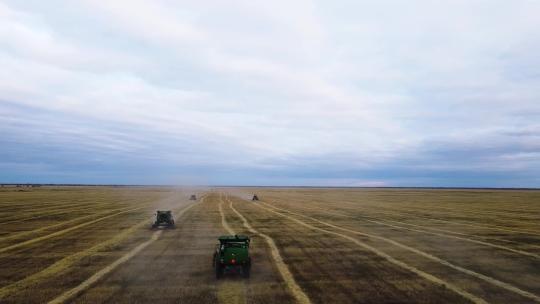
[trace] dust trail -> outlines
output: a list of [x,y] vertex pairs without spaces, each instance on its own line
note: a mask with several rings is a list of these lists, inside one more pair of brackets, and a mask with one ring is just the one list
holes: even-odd
[[[378,220],[374,220],[368,219],[370,217],[362,216],[364,221],[394,228],[404,230],[434,235],[447,238],[451,238],[469,242],[474,243],[515,253],[522,255],[540,259],[540,255],[524,251],[511,248],[506,246],[500,245],[478,240],[441,233],[433,232],[424,230],[420,230],[406,227],[393,225],[385,222],[391,222],[402,223],[398,221],[386,220],[382,222]],[[335,215],[350,218],[356,219],[359,217],[328,211],[322,208],[313,207],[305,208],[304,206],[303,210],[309,210],[314,211],[318,210],[327,214]]]
[[252,233],[256,234],[265,239],[271,250],[271,254],[282,277],[287,286],[299,304],[300,303],[311,303],[309,297],[305,294],[301,288],[295,280],[292,274],[283,260],[275,243],[273,239],[269,236],[265,234],[259,232],[251,226],[245,217],[238,211],[233,207],[232,201],[226,198],[229,203],[229,206],[242,221],[245,228]]
[[[226,280],[228,281],[223,281],[219,284],[218,295],[218,299],[220,303],[247,303],[246,294],[246,287],[244,282],[234,281]],[[224,211],[222,206],[223,204],[222,194],[220,192],[219,197],[219,202],[218,207],[221,217],[221,223],[224,229],[230,234],[235,236],[236,232],[230,226],[226,220]]]
[[[532,293],[520,289],[508,283],[503,282],[496,279],[473,271],[453,264],[447,261],[422,251],[405,245],[398,242],[381,236],[364,233],[359,231],[345,228],[335,225],[307,216],[276,207],[263,202],[260,203],[275,209],[309,219],[329,227],[359,235],[381,240],[401,248],[412,252],[431,260],[461,272],[477,278],[496,286],[515,293],[540,303],[540,297]],[[320,228],[307,224],[295,218],[280,213],[268,208],[263,207],[258,204],[256,205],[261,208],[288,218],[305,226],[310,226],[316,229],[344,237],[347,236],[341,234]]]
[[91,221],[58,231],[44,236],[39,237],[26,241],[9,246],[0,249],[0,253],[2,253],[11,250],[29,245],[49,239],[55,237],[63,235],[70,232],[87,226],[104,220],[118,215],[138,210],[145,208],[148,206],[143,206],[145,207],[141,207],[130,209],[112,214],[107,216],[96,219]]
[[[163,230],[159,230],[154,232],[149,240],[139,245],[111,264],[96,273],[76,287],[72,289],[65,292],[56,298],[48,302],[50,304],[58,304],[65,303],[73,299],[105,277],[109,273],[115,269],[122,264],[126,262],[137,254],[149,245],[158,240],[160,236],[163,232]],[[187,211],[200,203],[195,203],[186,207],[179,212],[175,216],[175,221],[183,215]],[[204,200],[204,196],[200,202],[201,204]]]

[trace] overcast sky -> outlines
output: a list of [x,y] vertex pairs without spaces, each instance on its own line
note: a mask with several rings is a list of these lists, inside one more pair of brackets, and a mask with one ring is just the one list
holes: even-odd
[[0,182],[275,185],[540,187],[540,1],[481,0],[411,1],[89,1],[0,1]]

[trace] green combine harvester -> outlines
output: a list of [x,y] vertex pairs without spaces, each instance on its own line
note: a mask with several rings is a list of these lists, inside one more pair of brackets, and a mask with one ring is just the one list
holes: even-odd
[[158,210],[156,213],[156,219],[154,223],[152,224],[152,228],[157,228],[161,226],[163,226],[169,228],[175,228],[175,224],[173,216],[171,211],[169,210],[164,211]]
[[218,238],[220,243],[216,245],[216,249],[213,258],[213,265],[215,269],[216,278],[219,279],[226,273],[231,273],[229,272],[238,273],[240,269],[244,278],[250,278],[251,260],[249,253],[250,237],[243,235],[225,235]]

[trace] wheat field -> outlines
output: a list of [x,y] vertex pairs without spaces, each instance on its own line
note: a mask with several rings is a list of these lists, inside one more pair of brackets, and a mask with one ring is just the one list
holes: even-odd
[[[162,187],[43,187],[24,190],[6,187],[0,190],[0,303],[344,303],[540,303],[540,191],[524,190],[325,188],[200,188],[194,189]],[[218,236],[223,234],[246,234],[251,236],[252,275],[249,280],[232,273],[217,281],[212,267],[212,255]],[[177,222],[176,229],[150,229],[154,212],[159,209],[172,210]],[[190,201],[188,196],[197,192],[198,201]],[[254,192],[260,197],[260,201],[250,201]]]

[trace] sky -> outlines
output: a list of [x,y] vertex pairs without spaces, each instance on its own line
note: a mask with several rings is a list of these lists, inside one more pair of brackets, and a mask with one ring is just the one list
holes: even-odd
[[138,1],[15,1],[0,1],[0,183],[60,183],[208,185],[510,187],[540,187],[540,2],[531,0],[363,1]]

